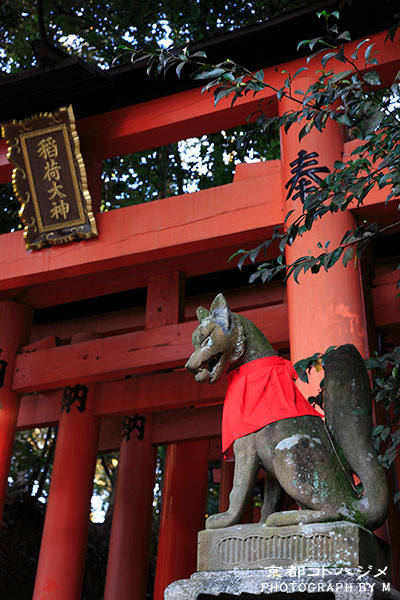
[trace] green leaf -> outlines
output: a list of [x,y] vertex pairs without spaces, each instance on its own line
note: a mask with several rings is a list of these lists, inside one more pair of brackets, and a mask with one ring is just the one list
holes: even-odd
[[229,95],[234,92],[234,88],[235,87],[231,86],[221,90],[220,88],[218,92],[217,89],[214,93],[214,101],[215,107],[221,99]]
[[263,269],[261,277],[262,283],[264,283],[270,279],[273,275],[273,271],[270,269]]
[[264,71],[262,70],[258,70],[254,75],[254,76],[258,81],[263,82],[264,76]]
[[241,258],[239,260],[237,266],[240,269],[238,270],[242,270],[244,263],[248,257],[248,252],[245,252]]
[[340,40],[351,41],[351,37],[349,31],[344,31],[344,32],[340,34],[337,36],[337,40]]
[[346,58],[344,54],[344,46],[342,46],[336,54],[335,56],[336,60],[337,60],[344,63],[346,62]]
[[187,62],[181,62],[176,68],[176,73],[178,77],[179,78],[180,78],[182,70],[186,63]]
[[196,80],[202,80],[209,79],[223,75],[226,71],[224,68],[220,68],[216,67],[217,68],[208,68],[199,72],[194,73],[192,77]]
[[292,77],[292,80],[296,77],[302,72],[306,70],[308,70],[308,68],[306,67],[302,67],[298,69]]
[[347,78],[352,72],[351,70],[347,70],[342,72],[334,74],[331,78],[330,76],[329,83],[331,84],[335,84],[339,81],[341,81]]
[[285,217],[284,221],[285,225],[287,221],[292,213],[295,212],[295,209],[293,209],[289,211],[288,212]]
[[336,160],[334,163],[334,169],[339,170],[343,170],[345,167],[346,166],[342,161]]
[[311,128],[311,122],[308,122],[300,131],[298,137],[299,141],[300,141],[310,132]]
[[345,267],[346,267],[349,261],[352,260],[354,251],[353,248],[353,246],[351,246],[347,248],[343,256],[342,262],[344,266]]
[[254,264],[259,253],[261,249],[261,246],[258,246],[258,247],[252,250],[249,254],[249,258],[253,264]]
[[324,55],[321,60],[321,63],[324,69],[326,66],[326,65],[331,58],[336,57],[338,53],[335,50],[334,52],[330,52]]
[[261,276],[261,272],[259,271],[255,271],[257,272],[252,273],[249,278],[249,283],[253,283],[257,278]]
[[365,60],[368,62],[369,57],[370,59],[371,52],[375,44],[374,43],[370,45],[369,45],[365,51]]
[[373,426],[372,432],[372,436],[374,437],[378,435],[383,431],[384,427],[384,425],[378,425],[374,427]]
[[367,119],[363,121],[360,126],[363,136],[366,136],[373,132],[381,123],[385,116],[383,112],[376,111]]
[[205,51],[201,50],[200,51],[196,51],[196,52],[190,55],[190,58],[207,58],[207,55]]
[[325,266],[326,271],[332,267],[339,259],[344,249],[345,248],[339,247],[338,247],[331,253],[327,262]]
[[376,71],[373,71],[365,73],[363,77],[365,81],[371,85],[377,86],[381,85],[381,81],[379,76],[377,72]]
[[298,277],[300,273],[303,269],[304,268],[304,264],[300,264],[302,265],[299,265],[294,269],[293,274],[294,281],[298,284],[299,284]]
[[240,249],[235,252],[229,257],[228,262],[230,261],[238,255],[241,254],[245,253],[247,252],[243,249]]
[[366,43],[367,43],[371,40],[369,38],[365,38],[367,39],[362,40],[356,47],[354,54],[351,57],[351,58],[356,59],[358,58],[358,51],[361,47],[363,45]]
[[309,41],[309,47],[311,51],[312,51],[316,44],[323,39],[322,36],[320,36],[315,38],[314,38]]
[[310,44],[308,43],[312,40],[307,39],[309,40],[303,40],[298,43],[296,50],[297,51],[303,46],[307,44]]
[[280,101],[285,93],[285,88],[282,88],[277,91],[277,97],[278,101]]

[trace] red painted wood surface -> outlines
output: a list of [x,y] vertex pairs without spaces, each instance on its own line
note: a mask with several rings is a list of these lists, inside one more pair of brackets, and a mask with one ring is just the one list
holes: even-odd
[[[155,413],[151,413],[151,443],[157,445],[204,439],[221,438],[222,404],[210,406],[202,406],[195,408],[186,408]],[[104,452],[117,451],[121,444],[121,438],[122,416],[102,418],[101,422],[98,452]],[[221,450],[217,456],[220,458]]]
[[[156,414],[153,430],[153,443],[159,444],[199,437],[208,437],[204,432],[207,423],[216,418],[220,409],[215,413],[211,410],[209,419],[204,412],[192,418],[192,412],[197,415],[198,408],[205,407],[223,402],[226,385],[225,379],[214,385],[200,385],[195,382],[192,375],[183,370],[176,372],[139,377],[129,380],[134,385],[126,385],[122,380],[98,385],[95,407],[95,415],[102,419],[102,424],[110,421],[112,429],[110,433],[104,432],[104,440],[113,439],[120,434],[121,417],[127,414],[142,413],[150,411]],[[22,396],[17,425],[20,430],[46,426],[57,423],[60,419],[63,390],[58,390]],[[109,446],[110,441],[105,441],[102,448],[118,448],[120,443]],[[210,436],[219,434],[219,430],[210,428]],[[125,397],[122,401],[118,401],[119,396]],[[117,407],[112,406],[117,401]]]
[[234,461],[226,462],[221,456],[221,477],[219,495],[219,512],[224,512],[228,510],[229,506],[229,496],[233,486],[234,466],[235,465]]
[[[85,274],[148,262],[153,258],[152,253],[157,253],[157,261],[209,249],[216,245],[227,244],[230,235],[233,241],[243,240],[243,233],[247,232],[248,240],[255,239],[257,227],[261,235],[261,229],[282,222],[281,205],[276,201],[280,193],[271,182],[276,177],[267,175],[268,185],[262,185],[262,176],[218,188],[218,192],[207,190],[183,197],[164,200],[162,204],[152,203],[99,215],[100,239],[64,248],[53,248],[26,255],[21,232],[0,236],[0,290],[8,290]],[[253,104],[259,101],[248,96],[238,101],[234,110],[230,110],[228,101],[222,101],[215,112],[211,98],[200,94],[198,89],[182,93],[90,118],[79,123],[83,146],[96,150],[97,161],[105,150],[107,155],[123,154],[125,150],[131,152],[146,139],[146,147],[179,139],[183,129],[186,135],[195,135],[198,127],[201,133],[218,125],[218,129],[227,126],[222,117],[243,122]],[[384,78],[387,72],[397,73],[400,61],[397,44],[384,44],[385,33],[370,37],[380,52],[381,70]],[[266,76],[270,82],[279,85],[283,76],[280,68],[272,67],[266,70]],[[281,66],[293,71],[303,63],[303,58]],[[264,210],[256,207],[255,200],[261,193]],[[308,68],[319,67],[318,57]],[[271,205],[265,206],[265,190],[269,190],[267,200]],[[232,209],[225,210],[224,203],[233,205]],[[215,204],[223,209],[215,214]],[[246,207],[240,204],[240,199],[245,201]],[[355,42],[348,45],[351,50]],[[218,194],[218,202],[213,200]]]
[[[326,350],[329,346],[347,343],[353,343],[364,356],[368,356],[368,345],[366,337],[366,327],[362,288],[359,270],[350,261],[345,269],[339,260],[328,273],[322,271],[316,276],[308,272],[299,276],[300,286],[291,277],[287,283],[289,324],[291,357],[294,362],[304,357]],[[282,177],[284,182],[288,182],[292,176],[290,163],[296,159],[300,150],[318,153],[318,165],[332,168],[335,160],[341,159],[343,144],[342,131],[339,125],[330,120],[324,130],[323,136],[315,130],[299,142],[298,135],[300,127],[296,124],[281,139],[283,168]],[[317,246],[318,242],[329,240],[333,249],[339,244],[344,234],[355,226],[354,219],[349,211],[326,215],[314,225],[313,229],[296,240],[292,246],[286,249],[286,258],[288,265],[303,255],[321,253]],[[319,387],[319,377],[316,373],[309,385],[300,383],[303,392],[307,395],[315,395]],[[301,201],[290,198],[285,201],[284,211],[295,209],[292,219],[301,212]],[[313,82],[308,74],[300,77],[299,85],[306,88]],[[281,111],[291,109],[291,101],[281,100]]]
[[[34,324],[31,331],[31,343],[35,342],[47,337],[54,335],[63,340],[67,339],[77,332],[82,331],[95,331],[101,336],[125,333],[145,328],[145,310],[143,306],[135,308],[116,311],[57,321],[57,322]],[[231,308],[234,312],[284,303],[285,286],[281,282],[271,283],[267,286],[254,284],[242,288],[230,290],[224,292]],[[200,305],[209,306],[216,295],[208,293],[200,296],[186,297],[184,320],[195,320],[195,310]]]
[[260,238],[250,241],[245,233],[243,239],[236,238],[234,245],[229,244],[218,246],[211,251],[199,251],[186,255],[157,260],[156,254],[152,257],[150,262],[127,267],[118,268],[72,277],[65,277],[29,287],[0,291],[0,299],[17,296],[36,308],[41,308],[118,292],[147,286],[149,278],[161,273],[184,269],[186,275],[191,277],[228,269],[234,267],[234,263],[229,263],[229,258],[240,247],[251,247],[250,244],[256,246],[262,242]]
[[[59,388],[72,383],[116,379],[129,374],[136,374],[183,366],[192,351],[191,337],[193,330],[193,322],[187,322],[115,336],[29,353],[23,353],[17,357],[12,389],[25,393]],[[276,305],[243,312],[243,315],[255,323],[267,336],[276,347],[287,341],[288,337],[285,329],[286,305]]]
[[[96,412],[101,418],[114,414],[121,415],[137,411],[155,411],[177,407],[212,403],[222,401],[225,393],[225,381],[212,386],[201,386],[197,385],[185,370],[175,372],[138,377],[131,380],[101,383],[97,389]],[[56,423],[59,420],[62,390],[22,396],[18,418],[18,429],[24,429]],[[400,321],[400,311],[395,294],[395,285],[398,275],[396,270],[374,279],[372,292],[374,301],[374,320],[377,327],[399,326]],[[106,314],[104,323],[102,316],[98,325],[99,329],[103,327],[112,330],[116,327],[123,329],[138,318],[137,312],[124,311],[116,316]],[[67,322],[55,325],[56,332],[66,336],[85,326],[92,325],[92,320],[76,320],[75,324]],[[236,311],[246,302],[246,294],[242,291],[238,295],[228,296],[231,304]],[[251,302],[258,303],[262,298],[263,291],[267,292],[268,288],[261,287],[258,291],[251,287],[248,291]],[[194,307],[201,303],[208,306],[212,297],[208,296],[202,299],[198,298],[190,304],[187,315],[193,316]],[[270,297],[271,301],[277,299],[283,292],[283,288],[276,288],[277,296]],[[142,313],[140,323],[144,323],[144,313]],[[45,327],[43,333],[49,332]]]
[[[259,101],[263,98],[273,100],[273,104],[262,103],[266,110],[273,114],[278,113],[274,90],[266,89],[254,98],[251,94],[239,99],[231,109],[229,99],[221,100],[215,108],[211,94],[200,94],[201,87],[148,102],[79,121],[78,128],[80,136],[94,138],[98,152],[105,157],[137,151],[208,133],[218,131],[245,123],[248,115],[257,110]],[[395,44],[385,44],[386,31],[370,36],[370,43],[375,43],[375,47],[379,52],[379,69],[384,79],[390,74],[396,74],[400,66],[399,54]],[[286,77],[283,70],[294,73],[305,64],[304,57],[286,63],[264,69],[265,79],[272,86],[281,87]],[[321,68],[319,56],[308,64],[309,68],[315,70]],[[354,41],[346,45],[346,50],[353,52],[358,42]],[[339,63],[329,66],[338,72],[344,69]],[[361,58],[360,67],[364,67]]]
[[174,323],[178,323],[184,319],[184,275],[180,270],[167,273],[162,273],[157,276],[149,278],[147,289],[146,316],[145,323],[146,329],[151,329]]
[[0,184],[7,183],[11,181],[12,173],[12,167],[11,163],[7,160],[7,151],[6,142],[4,139],[0,139]]
[[117,480],[108,558],[104,600],[144,600],[146,593],[152,517],[153,506],[152,506],[156,459],[156,447],[152,445],[151,418],[146,419],[144,440],[137,440],[137,432],[133,432],[129,441],[123,439],[120,449]]
[[153,599],[162,600],[165,588],[173,581],[184,578],[188,578],[196,569],[197,539],[198,530],[204,529],[206,500],[208,479],[208,441],[196,441],[168,445],[164,469],[163,498],[157,558],[157,563]]
[[32,316],[32,309],[27,305],[17,302],[0,302],[0,359],[7,362],[4,378],[4,382],[0,390],[0,523],[2,518],[5,496],[16,429],[20,399],[19,394],[11,390],[15,358],[15,354],[24,343],[29,339]]
[[99,420],[93,416],[95,390],[92,385],[88,394],[85,412],[79,412],[74,404],[69,413],[63,412],[60,420],[50,489],[46,512],[33,599],[38,600],[48,600],[52,598],[59,600],[80,600],[90,512],[90,506],[99,435]]
[[34,394],[22,396],[20,404],[20,409],[18,414],[17,427],[20,430],[28,429],[36,427],[43,427],[57,423],[60,419],[62,402],[63,390],[60,389],[43,393]]
[[389,327],[398,326],[400,322],[400,297],[396,297],[398,292],[396,285],[399,278],[399,271],[397,270],[375,278],[372,283],[372,295],[375,326],[380,327]]
[[[241,166],[233,184],[187,196],[168,199],[159,203],[117,211],[99,217],[100,238],[80,245],[46,249],[38,253],[26,253],[20,232],[0,237],[0,290],[33,302],[34,306],[46,306],[109,292],[147,284],[158,273],[180,268],[190,275],[221,269],[223,252],[228,248],[246,244],[265,236],[283,218],[281,172],[275,160],[275,172],[263,172],[264,166]],[[100,380],[181,366],[191,350],[190,339],[192,328],[183,323],[168,329],[163,319],[157,320],[156,307],[149,303],[147,317],[148,332],[139,331],[94,342],[84,342],[58,348],[37,346],[19,357],[14,382],[17,390],[45,390],[76,382]],[[245,97],[232,112],[227,101],[222,102],[215,111],[210,97],[198,95],[198,90],[191,91],[83,121],[78,125],[90,167],[91,187],[99,198],[99,167],[101,158],[242,123],[260,98]],[[76,508],[75,499],[66,488],[57,521],[55,501],[50,499],[36,590],[36,599],[49,592],[48,585],[59,585],[62,565],[71,564],[65,553],[70,540],[75,561],[69,581],[63,581],[58,598],[78,598],[82,553],[76,548],[84,546],[86,505],[78,504],[78,524],[67,531],[65,523],[74,517],[68,510],[66,500]],[[191,393],[182,375],[174,373],[174,387],[167,393],[163,376],[140,377],[123,382],[100,384],[95,410],[99,415],[120,414],[133,406],[157,410],[187,405],[193,397],[193,402],[217,402],[222,398],[215,389]],[[326,286],[323,282],[320,288],[310,287],[308,297],[292,287],[289,298],[291,310],[302,313],[305,306],[311,306],[308,315],[295,331],[291,317],[291,339],[294,356],[307,348],[308,331],[319,345],[318,334],[327,346],[330,333],[337,335],[343,325],[329,315],[329,326],[325,327],[329,305]],[[287,345],[286,305],[248,312],[254,314],[273,343]],[[351,306],[344,303],[341,313],[356,342],[360,336],[351,324],[352,315],[360,316],[356,278],[336,277],[334,287],[352,300]],[[66,476],[69,485],[87,500],[90,486],[87,466],[94,446],[94,432],[77,445],[84,457],[85,473],[79,481],[72,480],[68,468]],[[43,411],[43,397],[24,403],[23,422],[28,423],[42,410],[40,419],[54,419],[59,406],[59,393],[46,397],[48,412]],[[176,476],[170,483],[169,499],[192,474],[186,467],[183,456],[177,456]],[[399,70],[399,60],[397,47],[388,44],[379,57],[385,62],[381,72]],[[318,139],[310,150],[317,149],[326,164],[334,157],[340,157],[339,143],[327,144]],[[383,195],[374,190],[369,196],[366,208],[359,211],[360,215],[381,210]],[[173,422],[158,421],[157,435],[162,439],[181,435]],[[176,579],[176,566],[158,568],[158,594],[171,575]],[[168,528],[161,551],[165,565],[174,541]],[[169,516],[189,521],[189,512],[174,505]],[[279,85],[283,76],[280,69],[268,69],[267,78]],[[59,492],[65,488],[55,465],[52,488]],[[380,317],[390,324],[398,323],[395,307]],[[0,158],[0,180],[11,172],[3,154]],[[315,298],[324,298],[325,312],[322,316],[315,311]],[[204,260],[212,247],[218,256],[210,266]],[[66,455],[71,446],[64,440],[57,448]],[[50,551],[50,538],[60,540],[53,555]],[[283,145],[283,164],[294,158],[287,155],[288,146]],[[338,235],[350,226],[343,221],[340,227],[333,227]],[[80,430],[75,424],[70,430],[70,440]],[[203,413],[203,428],[196,431],[199,436],[209,422]],[[371,38],[381,46],[384,35]],[[145,316],[136,314],[137,320],[143,326]],[[303,60],[290,63],[294,71]],[[320,230],[321,240],[332,234]],[[205,465],[205,452],[199,452],[201,462]],[[278,104],[271,104],[271,111],[276,114]],[[188,543],[187,528],[181,543]],[[170,315],[168,306],[164,303],[164,314]],[[169,457],[170,473],[174,461]],[[210,415],[217,407],[209,407]],[[383,292],[386,298],[392,289]],[[192,424],[191,433],[197,435]]]
[[189,407],[189,408],[166,411],[153,414],[152,439],[152,443],[160,445],[161,444],[203,439],[206,438],[220,437],[221,433],[222,415],[222,401],[221,404],[210,406]]
[[[98,160],[154,147],[182,139],[216,131],[245,123],[248,115],[258,108],[258,103],[262,98],[274,99],[274,92],[268,89],[254,98],[250,94],[238,100],[235,106],[231,110],[229,100],[223,100],[214,107],[212,94],[200,94],[201,87],[187,91],[80,120],[77,124],[78,132],[80,136],[83,152],[96,150]],[[384,83],[400,69],[400,62],[397,44],[385,44],[386,31],[370,36],[370,42],[375,44],[375,49],[379,51],[379,70]],[[265,69],[265,80],[274,86],[281,87],[286,75],[281,71],[285,69],[292,73],[304,65],[304,59],[300,58],[293,61]],[[5,172],[10,176],[4,141],[0,142],[0,182],[6,181]],[[309,63],[309,68],[320,69],[319,57]],[[351,54],[357,44],[357,40],[345,45]],[[277,114],[277,103],[267,106],[273,114]],[[339,63],[330,67],[337,70],[343,70]],[[360,68],[364,66],[360,58]]]
[[192,375],[183,369],[172,373],[161,373],[129,379],[122,381],[99,384],[96,402],[96,413],[100,418],[109,414],[126,414],[130,412],[156,412],[183,407],[220,403],[225,394],[226,384],[225,378],[213,385],[200,385],[195,382]]
[[[130,257],[128,253],[120,259],[124,262],[133,263],[126,266],[115,266],[121,260],[115,256],[99,266],[102,250],[107,257],[109,244],[105,242],[103,247],[103,237],[78,245],[79,253],[74,254],[79,260],[83,250],[88,262],[59,268],[64,259],[77,248],[72,245],[65,248],[49,248],[36,253],[26,253],[23,243],[19,240],[20,232],[0,235],[0,299],[18,298],[37,308],[55,305],[145,286],[149,278],[163,272],[180,269],[184,270],[187,276],[193,276],[208,272],[213,272],[233,267],[235,263],[228,263],[229,257],[240,247],[250,248],[257,245],[270,234],[272,226],[282,221],[283,212],[269,220],[263,212],[261,201],[258,214],[262,221],[254,222],[254,227],[261,222],[266,223],[265,230],[255,229],[241,232],[239,222],[236,227],[236,234],[224,236],[223,221],[220,228],[221,239],[213,238],[207,248],[205,243],[182,254],[178,244],[175,255],[164,257],[162,252],[155,251],[143,257],[141,244],[131,250],[139,253]],[[387,218],[393,218],[391,206],[384,206],[382,192],[374,189],[368,196],[368,206],[352,211],[361,218],[377,219],[385,225]],[[99,215],[100,220],[108,231],[113,227],[120,228],[120,223],[126,219],[135,224],[137,206],[128,208],[122,220],[107,220],[110,213]],[[270,177],[277,177],[272,174],[267,177],[257,177],[259,194],[265,194],[265,190],[275,190],[269,184]],[[156,213],[165,202],[173,202],[175,197],[167,200],[149,204]],[[275,198],[268,194],[269,204],[264,208],[271,213],[272,203],[275,208]],[[84,250],[89,242],[98,244],[87,254]],[[11,266],[7,273],[6,258],[1,265],[1,256],[7,256]],[[234,218],[235,211],[230,212],[227,199],[227,214]],[[117,234],[115,230],[114,247],[118,245]],[[257,174],[256,163],[244,167],[252,167]],[[239,179],[242,185],[246,185],[246,179]],[[190,202],[191,195],[186,195],[185,200]],[[220,216],[214,215],[217,222]],[[170,252],[175,253],[171,245]],[[5,277],[1,283],[1,274]],[[220,188],[215,188],[216,195]],[[213,246],[213,253],[208,251]],[[95,256],[94,248],[98,250]]]
[[0,290],[6,290],[81,275],[179,257],[184,257],[190,254],[256,239],[265,235],[267,229],[283,221],[280,199],[281,188],[279,175],[273,174],[171,198],[103,213],[96,217],[100,236],[78,244],[71,244],[42,249],[38,252],[26,252],[21,232],[0,235]]

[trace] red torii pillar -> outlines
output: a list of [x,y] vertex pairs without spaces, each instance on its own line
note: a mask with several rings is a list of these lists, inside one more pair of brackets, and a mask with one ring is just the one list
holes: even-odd
[[[351,261],[344,267],[340,260],[327,273],[322,269],[318,274],[300,273],[298,285],[291,276],[287,283],[290,351],[293,363],[316,352],[324,352],[329,346],[353,343],[364,356],[368,356],[368,346],[362,285],[359,268]],[[300,126],[294,124],[285,135],[282,131],[281,144],[282,180],[284,186],[292,176],[290,164],[297,158],[300,150],[318,153],[317,161],[319,166],[325,166],[331,169],[335,160],[341,160],[343,147],[343,128],[328,118],[327,126],[321,135],[315,128],[299,142],[298,137]],[[348,210],[333,215],[327,214],[315,223],[311,231],[298,238],[291,247],[286,248],[286,260],[288,264],[310,252],[314,255],[322,253],[316,243],[330,241],[330,248],[334,248],[341,240],[346,231],[355,227],[355,220]],[[292,220],[301,210],[301,201],[288,198],[284,206],[284,214],[293,209]],[[319,378],[315,378],[307,389],[300,385],[307,396],[317,393]],[[280,114],[297,107],[289,99],[283,99],[280,103]],[[305,89],[312,83],[306,76],[297,82],[298,87]],[[284,188],[282,197],[286,198],[288,190]]]
[[187,578],[196,570],[197,546],[197,534],[204,526],[208,478],[208,463],[209,445],[208,440],[190,442],[176,443],[167,446],[167,451],[164,470],[164,479],[162,499],[162,508],[158,547],[156,573],[153,600],[162,600],[165,588],[175,580]]
[[[47,504],[34,592],[32,600],[80,600],[83,577],[90,513],[91,500],[99,437],[100,421],[94,415],[95,387],[93,383],[88,388],[85,408],[82,412],[74,402],[68,411],[63,411],[60,419],[49,496]],[[77,342],[93,338],[92,334],[81,333],[74,336],[73,341]]]
[[16,353],[22,345],[28,343],[30,334],[32,317],[33,312],[31,307],[23,303],[14,301],[0,301],[0,347],[1,351],[0,358],[5,363],[0,363],[0,383],[4,376],[3,384],[0,388],[0,523],[2,518],[11,458],[15,436],[20,399],[20,395],[12,391],[12,381]]
[[[293,363],[316,352],[324,352],[329,346],[353,343],[364,357],[369,356],[369,352],[362,280],[358,260],[355,268],[354,261],[349,261],[345,268],[340,259],[327,273],[322,269],[318,274],[302,273],[299,278],[300,285],[296,284],[292,276],[287,283],[290,351]],[[287,134],[282,133],[281,142],[282,177],[283,186],[287,183],[292,175],[289,163],[297,158],[300,149],[318,153],[318,164],[332,169],[334,161],[342,159],[343,147],[343,128],[328,118],[327,127],[320,134],[315,128],[299,142],[298,137],[299,125],[292,126]],[[286,260],[288,264],[310,252],[315,255],[322,251],[316,247],[318,242],[323,243],[330,239],[330,249],[336,248],[346,231],[355,228],[355,221],[352,213],[348,210],[333,215],[327,214],[315,223],[311,231],[296,240],[292,247],[286,248]],[[306,397],[318,393],[320,377],[314,371],[310,378],[310,385],[298,383]],[[382,535],[386,540],[388,536],[393,540],[397,539],[396,529],[397,515],[389,520],[380,529]],[[300,200],[285,200],[284,213],[294,208],[296,212],[292,215],[298,215],[301,208]],[[285,98],[280,103],[280,114],[295,107],[291,101]],[[307,89],[312,80],[306,76],[296,81],[300,89]],[[286,199],[287,191],[284,187],[282,196]]]
[[[33,600],[79,600],[81,595],[90,513],[90,508],[100,428],[100,421],[94,417],[95,384],[91,384],[88,390],[85,410],[81,413],[74,404],[69,413],[63,412],[60,419],[49,496],[46,507],[46,513],[34,591]],[[82,150],[85,162],[86,174],[94,212],[98,212],[100,208],[101,192],[101,161],[95,154],[93,148],[84,146]],[[73,336],[72,342],[77,343],[92,339],[97,335],[90,332],[82,332]]]
[[[164,589],[173,581],[190,576],[196,569],[197,543],[197,532],[204,528],[204,523],[208,477],[209,440],[168,444],[165,462],[161,520],[160,525],[154,593],[154,600],[162,600]],[[183,273],[172,272],[149,279],[146,313],[146,327],[149,328],[178,322],[183,319],[184,311],[183,293],[184,289]]]
[[90,509],[99,433],[99,421],[93,415],[95,386],[90,386],[84,412],[80,412],[74,404],[69,413],[64,411],[60,419],[50,490],[47,505],[34,591],[33,600],[80,600],[89,525]]
[[104,600],[145,600],[146,590],[153,505],[152,506],[156,459],[156,447],[151,444],[151,416],[147,416],[145,424],[144,437],[141,441],[137,439],[137,431],[131,432],[129,441],[125,438],[121,442],[110,542],[108,558]]
[[225,461],[223,456],[221,459],[221,479],[219,493],[219,512],[221,513],[227,511],[229,507],[229,497],[233,486],[234,466],[235,465],[234,461]]

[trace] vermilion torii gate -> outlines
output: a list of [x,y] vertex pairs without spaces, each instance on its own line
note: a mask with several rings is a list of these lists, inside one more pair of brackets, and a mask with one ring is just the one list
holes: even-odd
[[[0,459],[1,501],[3,505],[15,430],[60,423],[34,594],[34,600],[76,600],[80,597],[96,452],[120,447],[120,461],[104,600],[143,599],[145,589],[156,444],[167,444],[162,513],[154,597],[159,600],[166,585],[195,571],[196,532],[203,527],[209,458],[217,454],[212,440],[218,440],[224,384],[206,387],[196,385],[182,367],[190,353],[195,306],[211,301],[212,296],[184,298],[184,279],[225,270],[228,257],[240,247],[252,247],[267,237],[296,203],[286,199],[290,168],[300,149],[319,152],[319,163],[331,168],[335,160],[348,156],[353,142],[345,142],[344,131],[332,122],[323,134],[311,133],[300,145],[294,128],[281,139],[281,160],[238,166],[233,184],[97,215],[99,239],[26,253],[21,231],[0,236],[0,348],[7,363],[4,384],[0,391]],[[353,342],[364,355],[368,354],[367,326],[398,331],[400,319],[395,297],[396,263],[388,261],[376,271],[371,290],[364,287],[359,268],[338,264],[327,274],[304,278],[300,286],[289,280],[286,291],[280,284],[228,291],[230,306],[256,323],[277,349],[289,349],[293,361],[332,345]],[[260,98],[241,98],[232,110],[228,101],[213,105],[213,99],[195,88],[83,119],[77,123],[94,203],[99,207],[101,161],[108,157],[121,155],[242,124],[257,107]],[[142,287],[147,287],[146,307],[31,326],[34,310]],[[371,217],[382,222],[392,219],[397,209],[396,201],[383,206],[385,193],[372,189],[363,207],[327,218],[288,251],[289,261],[304,254],[320,240],[330,239],[333,245],[359,219]],[[382,79],[400,70],[400,44],[384,45],[385,32],[369,36],[379,51]],[[120,440],[121,416],[136,413],[146,416],[145,439]],[[63,388],[80,384],[89,387],[85,410],[61,411]],[[265,69],[265,78],[278,88],[283,83],[282,69],[294,73],[303,63],[301,59]],[[392,543],[394,561],[400,560],[395,532],[398,522],[397,508],[392,507],[389,525],[383,533]],[[9,181],[12,172],[1,143],[0,181]],[[271,115],[287,109],[265,90]],[[365,312],[370,301],[374,314]]]

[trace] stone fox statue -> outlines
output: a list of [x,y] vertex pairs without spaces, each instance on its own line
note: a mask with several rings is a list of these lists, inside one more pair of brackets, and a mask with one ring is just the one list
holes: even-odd
[[[290,362],[278,357],[267,339],[257,327],[244,317],[231,312],[224,296],[220,293],[214,300],[209,311],[202,307],[196,309],[200,323],[193,335],[194,350],[185,367],[195,375],[196,381],[214,383],[227,371],[229,381],[224,407],[222,433],[223,451],[229,454],[232,447],[235,457],[234,480],[227,512],[210,516],[205,526],[209,529],[227,527],[239,523],[251,495],[260,464],[266,470],[266,487],[262,516],[268,526],[280,526],[344,520],[356,523],[372,530],[380,526],[386,519],[389,499],[385,474],[371,444],[371,415],[372,401],[369,381],[362,357],[353,345],[344,345],[331,352],[326,360],[324,400],[325,422],[305,399],[294,384],[296,374]],[[283,488],[302,510],[275,512]],[[362,491],[358,493],[353,484],[353,472],[361,479]]]

